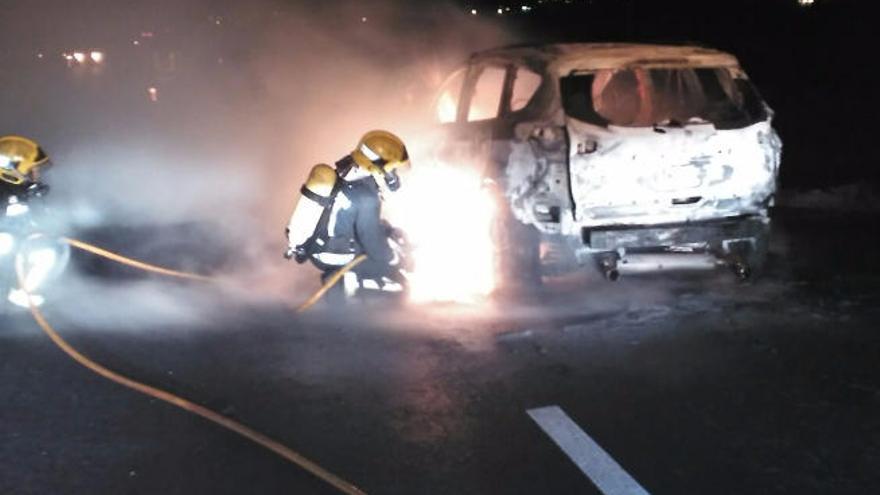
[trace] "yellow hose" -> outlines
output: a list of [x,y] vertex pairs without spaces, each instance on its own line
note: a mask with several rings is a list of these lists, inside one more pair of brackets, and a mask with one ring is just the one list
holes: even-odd
[[60,239],[73,247],[117,262],[126,265],[146,271],[163,275],[180,278],[207,282],[213,280],[211,277],[178,271],[157,266],[132,259],[106,250],[98,247],[75,239],[67,238]]
[[31,295],[25,288],[22,263],[20,259],[16,264],[16,272],[20,286],[27,298],[30,311],[36,322],[57,347],[82,366],[103,377],[128,388],[175,406],[206,419],[240,435],[304,469],[347,495],[366,495],[359,488],[330,472],[282,444],[248,427],[222,415],[171,393],[134,380],[111,370],[95,362],[79,352],[64,340],[51,326],[31,300]]
[[367,255],[360,255],[331,275],[318,291],[313,294],[310,298],[297,309],[297,313],[301,313],[312,307],[318,300],[325,295],[327,291],[331,288],[348,272],[367,259]]
[[[78,249],[145,271],[173,277],[206,282],[215,282],[212,277],[174,270],[142,262],[72,238],[62,238],[62,241]],[[304,312],[315,304],[348,272],[366,259],[366,255],[360,255],[332,275],[320,289],[311,296],[308,300],[298,307],[297,312]]]

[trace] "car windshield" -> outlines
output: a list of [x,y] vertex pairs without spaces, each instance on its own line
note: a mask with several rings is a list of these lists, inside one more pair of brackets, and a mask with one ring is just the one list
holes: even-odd
[[734,78],[727,69],[701,68],[682,68],[668,69],[632,68],[631,69],[601,70],[591,74],[576,74],[562,79],[563,104],[569,116],[590,122],[626,127],[679,126],[702,123],[711,123],[720,128],[742,127],[764,119],[766,115],[760,98],[747,80]]

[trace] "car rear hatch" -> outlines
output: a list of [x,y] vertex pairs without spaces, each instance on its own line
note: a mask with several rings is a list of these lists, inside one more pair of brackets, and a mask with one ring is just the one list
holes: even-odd
[[762,102],[746,80],[736,79],[723,69],[627,69],[570,76],[562,80],[563,105],[566,111],[570,144],[569,161],[575,221],[583,225],[650,224],[692,221],[763,212],[775,188],[779,144]]

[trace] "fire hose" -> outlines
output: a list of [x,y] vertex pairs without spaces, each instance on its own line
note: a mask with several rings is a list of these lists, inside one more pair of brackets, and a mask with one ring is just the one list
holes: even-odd
[[[24,270],[22,259],[16,261],[16,273],[19,285],[26,295],[30,312],[36,322],[55,345],[76,362],[96,374],[125,387],[175,406],[203,418],[244,437],[303,469],[347,495],[366,495],[360,489],[279,442],[257,431],[207,408],[166,391],[135,380],[109,369],[92,360],[78,351],[60,336],[48,322],[42,313],[34,304],[24,282]],[[71,246],[120,263],[146,271],[179,278],[202,281],[214,281],[210,277],[173,270],[142,262],[120,255],[74,239],[63,238],[62,240]],[[299,312],[305,311],[321,298],[344,274],[365,259],[365,255],[357,258],[330,277],[320,290],[298,309]]]
[[326,281],[319,290],[314,293],[310,298],[297,309],[297,312],[304,312],[314,305],[322,297],[347,273],[355,267],[367,259],[367,255],[359,255],[350,262],[333,273]]
[[210,277],[178,271],[165,268],[135,260],[103,249],[84,242],[69,238],[60,239],[71,246],[107,259],[145,271],[178,278],[209,282],[214,280]]
[[[62,238],[62,241],[76,248],[125,265],[145,271],[167,276],[205,282],[215,282],[216,280],[207,276],[174,270],[136,260],[75,239],[67,238]],[[346,265],[342,267],[329,277],[326,281],[313,295],[297,308],[297,312],[304,312],[313,306],[347,273],[366,259],[366,255],[360,255]]]

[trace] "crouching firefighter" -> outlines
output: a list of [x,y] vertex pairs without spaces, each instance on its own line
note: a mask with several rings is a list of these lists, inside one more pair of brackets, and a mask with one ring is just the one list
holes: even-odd
[[315,165],[300,191],[302,195],[290,219],[287,229],[288,247],[284,257],[303,263],[308,259],[323,272],[322,281],[326,280],[338,270],[362,254],[368,257],[343,276],[342,282],[328,292],[328,298],[337,303],[345,298],[373,293],[403,293],[405,286],[403,240],[396,230],[381,219],[382,190],[395,191],[400,187],[399,171],[409,167],[408,153],[402,140],[390,132],[376,130],[365,134],[354,151],[335,163],[335,168],[325,164]]

